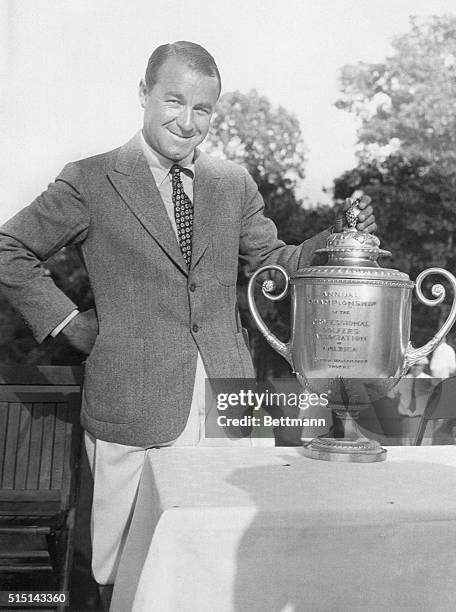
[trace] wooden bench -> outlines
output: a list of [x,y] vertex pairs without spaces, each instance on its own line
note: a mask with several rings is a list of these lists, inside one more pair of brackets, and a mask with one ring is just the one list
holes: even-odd
[[0,366],[0,581],[10,574],[21,574],[24,585],[32,584],[38,575],[42,577],[39,583],[44,588],[67,591],[72,558],[78,468],[82,436],[79,418],[82,367],[42,366]]

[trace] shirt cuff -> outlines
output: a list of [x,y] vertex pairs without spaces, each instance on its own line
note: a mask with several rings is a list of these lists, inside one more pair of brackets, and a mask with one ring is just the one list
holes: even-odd
[[75,309],[56,327],[54,329],[50,334],[53,338],[57,336],[63,329],[72,320],[79,314],[79,310]]

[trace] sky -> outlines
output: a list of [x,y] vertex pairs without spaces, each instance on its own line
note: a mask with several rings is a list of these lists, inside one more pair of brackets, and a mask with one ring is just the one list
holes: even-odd
[[0,168],[0,224],[34,199],[59,172],[65,163],[117,147],[129,139],[141,126],[141,111],[138,101],[138,83],[143,76],[148,57],[157,45],[178,40],[192,40],[205,46],[215,58],[221,72],[224,91],[239,90],[246,93],[254,88],[276,105],[281,105],[298,117],[308,152],[304,181],[298,193],[310,203],[328,202],[331,196],[321,188],[331,188],[333,178],[355,165],[356,119],[346,112],[335,108],[338,75],[343,64],[381,61],[392,53],[391,39],[409,30],[409,15],[456,13],[453,0],[130,0],[3,0],[0,4],[0,134],[2,157]]

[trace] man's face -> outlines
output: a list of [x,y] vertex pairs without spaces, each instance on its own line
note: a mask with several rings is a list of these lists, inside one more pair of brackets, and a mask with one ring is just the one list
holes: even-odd
[[143,132],[146,142],[157,152],[171,161],[178,162],[189,156],[207,135],[211,119],[219,94],[219,83],[216,77],[207,76],[191,69],[182,61],[176,58],[169,58],[161,67],[158,73],[158,79],[154,86],[148,92],[145,82],[141,80],[139,93],[141,105],[144,109],[144,117]]

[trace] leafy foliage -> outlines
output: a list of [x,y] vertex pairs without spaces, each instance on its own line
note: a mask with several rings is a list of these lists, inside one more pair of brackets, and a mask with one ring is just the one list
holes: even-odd
[[373,64],[362,63],[352,66],[346,66],[342,71],[340,81],[342,96],[336,105],[356,114],[361,119],[361,127],[359,132],[360,154],[363,160],[376,159],[399,151],[408,160],[418,158],[432,164],[438,164],[442,173],[454,173],[456,161],[456,16],[447,16],[423,18],[411,18],[411,31],[395,39],[393,43],[394,54],[381,63]]
[[411,162],[397,154],[387,158],[381,162],[360,163],[356,169],[347,172],[335,181],[335,198],[345,198],[356,189],[360,189],[371,196],[374,203],[382,247],[394,253],[391,262],[394,266],[408,271],[412,276],[416,276],[424,267],[441,266],[452,268],[455,263],[453,248],[453,235],[456,218],[456,211],[452,205],[452,192],[438,168],[420,165],[418,160]]
[[[335,199],[347,197],[356,189],[362,189],[372,197],[383,246],[394,254],[390,265],[409,273],[413,280],[422,269],[435,266],[455,271],[454,245],[456,169],[456,16],[446,16],[411,19],[411,30],[394,41],[394,54],[381,63],[346,66],[341,75],[342,96],[336,106],[356,114],[360,120],[359,139],[359,165],[335,180]],[[435,309],[415,304],[411,338],[420,345],[434,333],[449,309],[445,305]]]
[[247,94],[243,94],[238,91],[224,94],[219,100],[212,122],[212,127],[205,144],[205,149],[212,155],[231,160],[246,167],[256,182],[263,196],[275,193],[280,195],[295,188],[300,179],[304,178],[305,149],[298,120],[282,107],[274,108],[266,97],[259,95],[254,89]]

